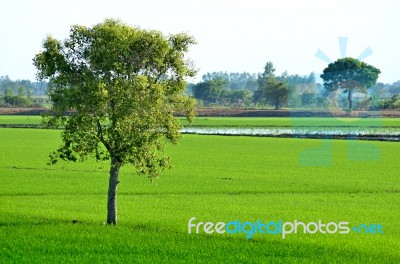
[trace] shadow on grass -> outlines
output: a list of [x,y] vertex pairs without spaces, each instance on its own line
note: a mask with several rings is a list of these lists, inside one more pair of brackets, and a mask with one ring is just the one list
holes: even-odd
[[0,218],[0,228],[15,227],[24,227],[32,226],[43,227],[47,226],[72,225],[100,225],[100,222],[98,223],[76,219],[56,219],[52,218],[36,217],[32,216],[28,217],[24,215],[14,214],[16,215],[6,215]]

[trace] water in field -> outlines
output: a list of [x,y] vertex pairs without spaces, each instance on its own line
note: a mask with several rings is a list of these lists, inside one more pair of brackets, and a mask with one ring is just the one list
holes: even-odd
[[214,135],[238,135],[249,136],[282,137],[320,138],[333,138],[354,139],[377,140],[400,141],[400,132],[398,128],[357,128],[353,127],[337,128],[276,128],[278,127],[270,128],[231,128],[225,127],[221,128],[199,127],[188,127],[181,130],[182,133],[189,134]]

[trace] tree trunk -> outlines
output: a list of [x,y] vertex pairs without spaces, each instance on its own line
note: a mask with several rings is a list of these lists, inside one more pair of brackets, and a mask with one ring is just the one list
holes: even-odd
[[349,110],[352,110],[352,92],[354,91],[350,90],[348,92],[348,98],[349,106]]
[[111,163],[110,174],[108,192],[107,213],[107,224],[111,224],[116,225],[117,223],[117,211],[116,196],[117,186],[119,182],[118,180],[119,170],[121,166],[120,162],[116,161],[118,160],[114,158],[112,158]]

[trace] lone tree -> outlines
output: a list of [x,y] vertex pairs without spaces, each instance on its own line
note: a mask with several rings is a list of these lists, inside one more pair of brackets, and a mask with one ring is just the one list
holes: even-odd
[[279,78],[274,75],[275,69],[272,62],[267,62],[264,68],[264,72],[258,76],[258,82],[259,88],[255,95],[256,99],[269,103],[275,106],[275,111],[279,109],[284,105],[285,105],[288,99],[289,93],[289,88],[286,82]]
[[278,110],[287,103],[288,98],[289,94],[289,89],[287,83],[284,82],[274,77],[272,77],[265,83],[264,87],[261,88],[261,92],[262,96],[268,103],[272,104],[275,108],[275,110]]
[[195,77],[195,71],[191,63],[185,59],[185,55],[191,45],[195,43],[194,39],[186,34],[179,34],[166,36],[157,31],[148,31],[127,25],[117,20],[109,19],[90,28],[77,25],[71,26],[69,38],[62,42],[48,36],[43,43],[43,49],[33,60],[37,70],[37,79],[50,79],[49,95],[53,103],[52,109],[53,114],[44,119],[49,127],[63,126],[62,145],[50,155],[52,164],[59,159],[72,161],[83,160],[92,155],[98,160],[110,160],[110,164],[107,210],[107,224],[117,224],[116,195],[119,171],[122,165],[131,163],[138,173],[147,175],[151,179],[155,179],[163,169],[168,168],[168,158],[163,152],[166,142],[176,143],[180,135],[180,125],[173,115],[178,111],[185,114],[190,122],[194,113],[194,102],[183,94],[186,87],[185,77]]
[[367,93],[367,89],[373,86],[376,82],[380,73],[379,69],[353,58],[348,57],[346,58],[339,59],[333,63],[330,63],[327,68],[325,68],[321,77],[324,81],[324,87],[329,91],[335,91],[341,89],[348,94],[349,109],[352,110],[353,106],[352,96],[354,92],[358,92]]

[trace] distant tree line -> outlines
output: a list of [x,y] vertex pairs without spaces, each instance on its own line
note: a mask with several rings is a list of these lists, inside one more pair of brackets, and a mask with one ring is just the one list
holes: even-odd
[[0,76],[0,106],[7,106],[26,107],[35,106],[35,102],[34,97],[41,96],[45,96],[47,93],[48,82],[32,82],[29,80],[18,80],[14,81],[9,78],[6,74],[5,76]]
[[368,100],[369,100],[369,108],[372,110],[384,109],[385,110],[391,110],[400,109],[400,80],[391,84],[377,83],[372,87],[369,92],[370,96]]
[[276,75],[274,66],[272,62],[267,62],[262,73],[239,73],[215,72],[203,74],[201,82],[196,83],[189,83],[187,92],[197,99],[197,107],[254,107],[279,109],[284,108],[315,108],[319,109],[338,108],[358,110],[400,109],[400,81],[391,84],[375,83],[380,72],[377,68],[352,58],[344,58],[337,61],[326,68],[321,76],[324,80],[324,84],[317,83],[314,71],[308,75],[289,74],[285,71],[280,75]]
[[217,106],[228,107],[266,107],[270,106],[279,109],[283,107],[316,107],[323,104],[322,91],[321,85],[316,83],[314,73],[305,76],[295,75],[289,75],[286,71],[279,76],[275,76],[275,69],[272,62],[269,62],[265,65],[264,72],[258,74],[245,72],[241,73],[214,72],[204,74],[201,81],[195,84],[188,84],[188,91],[193,97],[197,99],[198,106],[213,107]]
[[[316,82],[316,76],[313,72],[307,75],[290,74],[286,71],[279,75],[275,75],[275,69],[272,62],[267,62],[262,73],[244,73],[213,72],[204,74],[201,81],[197,83],[189,83],[187,87],[187,93],[197,99],[197,106],[201,107],[262,108],[272,108],[277,109],[286,108],[305,109],[314,108],[318,109],[335,108],[351,108],[355,110],[391,110],[400,109],[400,81],[389,84],[371,82],[363,86],[352,86],[347,82],[325,82],[325,85]],[[47,96],[48,82],[32,82],[28,80],[12,80],[6,75],[0,77],[0,107],[8,106],[29,107],[46,101],[42,97]],[[351,59],[337,61],[337,65],[331,64],[331,72],[338,73],[337,67],[347,69],[353,65],[364,65]],[[320,76],[330,78],[328,66],[325,74]]]

